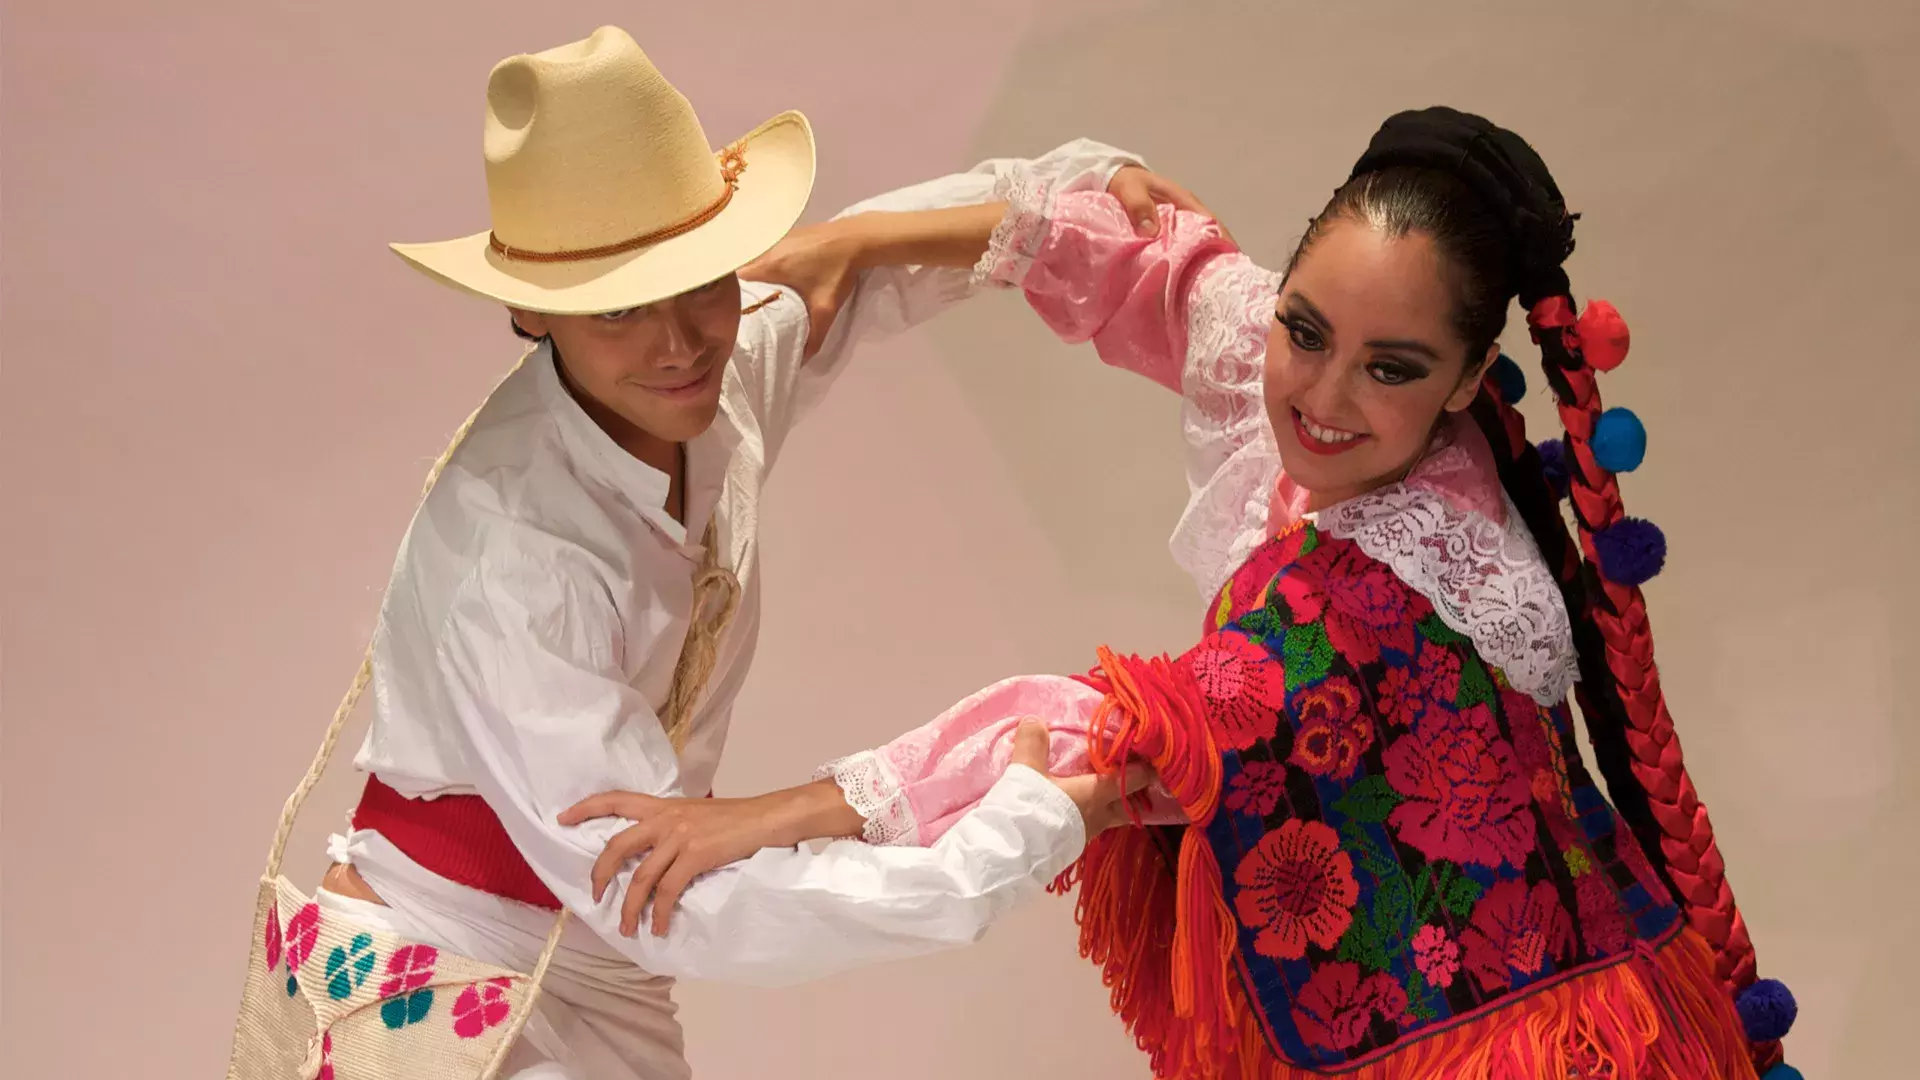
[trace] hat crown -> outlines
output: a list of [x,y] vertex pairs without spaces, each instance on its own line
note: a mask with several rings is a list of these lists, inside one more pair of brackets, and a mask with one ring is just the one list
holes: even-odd
[[602,27],[587,39],[537,53],[511,57],[495,66],[489,79],[484,144],[487,181],[494,236],[510,248],[532,252],[564,252],[598,248],[672,228],[704,212],[726,195],[726,181],[690,102],[661,75],[630,35],[617,27]]

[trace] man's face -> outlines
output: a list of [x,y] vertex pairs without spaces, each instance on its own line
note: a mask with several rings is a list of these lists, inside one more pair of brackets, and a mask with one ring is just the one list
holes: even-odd
[[[734,348],[740,319],[739,279],[731,273],[715,282],[643,307],[592,315],[545,315],[515,310],[515,322],[530,335],[550,336],[572,388],[592,399],[581,403],[605,427],[613,419],[665,444],[683,443],[706,431],[717,415],[724,368]],[[609,432],[625,446],[631,433],[613,430]]]

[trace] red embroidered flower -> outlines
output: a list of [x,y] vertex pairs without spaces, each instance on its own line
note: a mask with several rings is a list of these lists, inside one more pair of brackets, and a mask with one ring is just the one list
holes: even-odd
[[1404,798],[1387,819],[1401,840],[1432,859],[1492,867],[1505,863],[1523,866],[1536,838],[1527,780],[1518,770],[1511,747],[1499,738],[1490,712],[1483,704],[1458,713],[1435,704],[1433,712],[1411,733],[1396,740],[1385,752],[1387,781]]
[[432,979],[437,961],[437,948],[425,945],[408,945],[395,950],[390,956],[386,970],[388,977],[379,988],[379,996],[385,998],[408,992],[426,986]]
[[1263,836],[1255,848],[1241,859],[1233,874],[1240,888],[1234,902],[1241,923],[1256,932],[1255,950],[1263,956],[1285,959],[1301,959],[1309,942],[1333,949],[1352,922],[1351,908],[1359,896],[1350,855],[1339,849],[1337,833],[1323,822],[1293,819]]
[[[1382,645],[1411,655],[1416,645],[1415,623],[1422,616],[1412,601],[1419,599],[1383,564],[1368,557],[1352,542],[1325,542],[1297,562],[1297,571],[1282,578],[1279,584],[1291,607],[1297,600],[1325,617],[1327,635],[1334,648],[1356,665],[1377,661]],[[1293,606],[1297,621],[1311,621],[1299,606]]]
[[1450,986],[1460,966],[1460,948],[1440,926],[1428,925],[1415,932],[1411,942],[1415,953],[1416,967],[1431,985],[1444,989]]
[[1319,966],[1293,1003],[1292,1014],[1295,1025],[1308,1045],[1335,1051],[1347,1051],[1361,1042],[1376,1013],[1397,1024],[1407,1020],[1408,1000],[1404,988],[1383,972],[1363,978],[1358,963],[1338,962]]
[[1462,663],[1458,654],[1451,649],[1430,645],[1421,649],[1418,660],[1419,680],[1425,696],[1429,699],[1452,705],[1458,700],[1462,673]]
[[1426,698],[1414,673],[1406,667],[1392,666],[1387,668],[1377,688],[1377,706],[1384,720],[1389,724],[1404,728],[1412,726],[1425,711]]
[[1229,605],[1229,618],[1237,618],[1249,611],[1265,604],[1267,588],[1281,569],[1295,561],[1306,537],[1304,528],[1296,528],[1265,543],[1234,573],[1227,587],[1227,601]]
[[313,951],[316,945],[320,921],[320,912],[317,904],[309,903],[300,909],[286,924],[283,936],[285,960],[289,974],[295,973]]
[[315,1080],[334,1080],[335,1072],[331,1057],[331,1035],[329,1031],[322,1034],[321,1059],[318,1071],[315,1076]]
[[1352,682],[1344,677],[1334,677],[1297,695],[1293,710],[1298,724],[1289,761],[1314,775],[1336,779],[1345,779],[1351,776],[1362,756],[1373,744],[1373,723],[1371,717],[1360,713],[1360,693]]
[[1227,809],[1236,812],[1249,812],[1264,818],[1274,813],[1284,796],[1286,771],[1284,765],[1273,762],[1247,762],[1228,784],[1224,802]]
[[511,984],[511,979],[502,977],[468,986],[457,998],[452,1009],[453,1027],[457,1036],[464,1039],[476,1038],[505,1021],[510,1011],[510,1005],[505,992]]
[[1548,960],[1564,961],[1572,939],[1571,923],[1552,885],[1544,880],[1529,888],[1524,881],[1514,879],[1495,884],[1475,905],[1470,926],[1462,934],[1465,964],[1485,993],[1510,989],[1516,972],[1524,976],[1539,975]]
[[264,933],[265,964],[268,971],[272,971],[278,964],[282,953],[282,929],[280,925],[276,904],[270,906],[267,916]]
[[1284,703],[1285,687],[1284,668],[1266,647],[1232,630],[1210,635],[1186,655],[1217,731],[1229,749],[1242,750],[1252,746],[1258,740],[1272,738],[1277,728],[1279,712]]
[[1631,945],[1634,938],[1627,914],[1617,893],[1603,874],[1589,873],[1578,877],[1576,884],[1576,899],[1581,932],[1591,956],[1598,957],[1619,953]]

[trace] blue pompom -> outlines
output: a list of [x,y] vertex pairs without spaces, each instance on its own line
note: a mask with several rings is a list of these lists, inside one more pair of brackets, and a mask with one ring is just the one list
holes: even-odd
[[1789,989],[1777,980],[1761,979],[1749,986],[1736,997],[1736,1008],[1749,1041],[1759,1043],[1779,1040],[1788,1033],[1797,1015],[1797,1004]]
[[1661,530],[1650,521],[1634,518],[1625,518],[1593,535],[1601,572],[1607,580],[1623,586],[1639,586],[1657,575],[1663,567],[1666,554],[1666,543]]
[[1800,1071],[1784,1062],[1775,1065],[1764,1074],[1761,1080],[1804,1080]]
[[1565,453],[1565,445],[1560,439],[1544,440],[1536,446],[1545,480],[1556,501],[1567,497],[1569,486],[1569,474]]
[[1518,364],[1505,354],[1501,352],[1491,366],[1489,374],[1499,389],[1507,404],[1515,404],[1524,397],[1527,387],[1525,374]]
[[1613,408],[1605,411],[1595,425],[1590,444],[1595,459],[1602,468],[1614,473],[1630,472],[1639,466],[1644,458],[1647,438],[1644,426],[1633,412],[1624,408]]

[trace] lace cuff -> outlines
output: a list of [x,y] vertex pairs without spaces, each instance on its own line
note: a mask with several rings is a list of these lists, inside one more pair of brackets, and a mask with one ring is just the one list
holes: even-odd
[[892,767],[875,751],[867,750],[827,763],[816,770],[815,779],[832,778],[840,788],[848,805],[866,819],[861,835],[866,842],[877,845],[908,846],[918,844],[919,829],[904,789]]
[[1007,212],[991,234],[987,250],[973,269],[972,284],[976,287],[987,285],[1019,288],[1038,255],[1052,222],[1056,187],[1028,165],[1020,164],[996,181],[994,199],[1010,203]]

